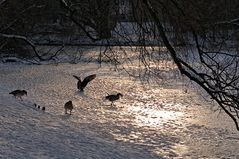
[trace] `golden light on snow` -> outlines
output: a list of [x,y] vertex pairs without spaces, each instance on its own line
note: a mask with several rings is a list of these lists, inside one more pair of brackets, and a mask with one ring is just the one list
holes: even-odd
[[173,121],[181,117],[183,117],[183,112],[171,111],[163,110],[159,110],[152,108],[144,108],[136,106],[132,106],[134,107],[129,107],[130,111],[133,113],[131,114],[135,114],[135,122],[140,126],[141,126],[160,127],[164,125],[162,124],[169,122],[169,121]]

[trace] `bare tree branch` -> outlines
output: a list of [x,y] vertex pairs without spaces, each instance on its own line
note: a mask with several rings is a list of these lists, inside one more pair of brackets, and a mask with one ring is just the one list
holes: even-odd
[[0,37],[2,37],[12,39],[17,39],[22,40],[28,44],[33,50],[38,59],[42,61],[47,61],[53,58],[58,55],[58,54],[64,47],[64,45],[61,45],[63,46],[54,53],[54,54],[47,58],[46,59],[41,56],[36,49],[36,47],[34,43],[26,37],[25,36],[10,34],[6,34],[0,33]]
[[[154,9],[151,4],[148,0],[143,0],[143,2],[154,20],[158,28],[158,30],[163,41],[165,45],[169,51],[174,61],[178,67],[181,73],[185,75],[193,81],[194,81],[199,85],[217,102],[227,115],[229,115],[234,122],[236,126],[237,130],[239,130],[239,125],[237,120],[239,108],[238,103],[238,99],[230,92],[223,91],[223,90],[226,86],[222,87],[223,81],[219,80],[224,76],[220,73],[224,72],[227,68],[228,67],[232,65],[232,64],[227,65],[229,66],[223,66],[224,71],[219,67],[214,68],[214,66],[208,63],[208,58],[212,62],[216,64],[216,66],[220,66],[218,61],[214,60],[215,57],[210,57],[207,53],[207,62],[204,58],[203,55],[205,55],[200,48],[197,36],[195,32],[193,33],[197,46],[200,57],[202,63],[210,69],[214,75],[210,77],[214,82],[215,80],[215,84],[211,83],[213,81],[207,80],[205,79],[203,75],[196,70],[187,63],[183,61],[183,60],[179,58],[175,50],[170,43],[165,33],[163,26],[160,21],[156,14]],[[236,113],[234,116],[231,111],[226,108],[227,106],[233,108]],[[238,77],[228,83],[225,83],[225,85],[229,85],[235,81],[238,80]],[[216,90],[219,89],[219,91]],[[219,72],[216,71],[221,71]]]
[[0,2],[0,6],[1,5],[7,1],[8,0],[1,0]]

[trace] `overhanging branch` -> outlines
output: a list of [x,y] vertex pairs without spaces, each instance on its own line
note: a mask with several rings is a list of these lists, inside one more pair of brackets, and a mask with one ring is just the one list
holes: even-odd
[[[227,115],[229,115],[234,122],[236,126],[236,129],[239,130],[239,127],[238,122],[236,118],[238,116],[237,111],[238,107],[233,105],[233,103],[237,103],[238,101],[233,98],[225,92],[217,93],[216,94],[212,87],[207,87],[210,86],[210,81],[205,80],[201,73],[199,73],[189,65],[178,57],[176,52],[172,45],[170,43],[165,33],[164,28],[159,19],[155,11],[150,2],[151,1],[146,0],[142,0],[146,8],[150,14],[156,24],[157,27],[161,38],[164,44],[170,53],[173,59],[181,73],[185,75],[191,80],[195,82],[203,88],[219,105],[224,111]],[[230,111],[231,109],[227,110],[226,106],[230,106],[229,107],[229,108],[233,108],[236,112],[235,117]],[[203,61],[210,69],[214,71],[212,67],[208,65],[205,61]],[[228,103],[228,101],[232,102],[231,106]],[[199,44],[198,48],[200,52]],[[194,34],[194,38],[196,38],[195,36]],[[213,79],[216,80],[218,79]]]

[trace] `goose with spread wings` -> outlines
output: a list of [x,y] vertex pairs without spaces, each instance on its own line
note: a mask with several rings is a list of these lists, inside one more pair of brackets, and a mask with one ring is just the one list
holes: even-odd
[[85,77],[83,81],[80,80],[82,79],[78,76],[74,75],[72,76],[74,77],[78,80],[77,84],[77,88],[81,91],[84,91],[84,89],[89,82],[96,78],[96,74],[92,74],[94,75],[90,75],[86,77]]

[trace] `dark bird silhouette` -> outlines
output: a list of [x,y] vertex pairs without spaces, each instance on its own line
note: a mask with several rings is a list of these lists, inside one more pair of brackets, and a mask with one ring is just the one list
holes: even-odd
[[84,91],[84,89],[89,82],[96,78],[96,74],[95,74],[85,77],[83,81],[81,81],[81,78],[75,75],[72,76],[74,77],[78,80],[77,87],[80,91]]
[[27,97],[27,91],[25,90],[15,90],[11,92],[8,94],[12,94],[16,99],[17,97],[20,98],[22,101],[22,96],[26,95]]
[[65,112],[65,114],[67,114],[67,110],[70,110],[70,115],[72,110],[73,110],[73,106],[72,101],[67,101],[69,102],[66,102],[64,106]]
[[115,94],[117,95],[109,95],[104,98],[110,101],[111,101],[111,105],[113,105],[113,102],[117,100],[121,97],[122,97],[124,96],[120,93]]
[[39,104],[37,108],[40,109],[40,108]]
[[42,110],[45,111],[45,107],[42,107]]

